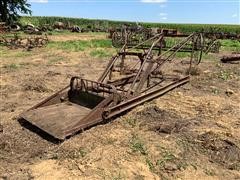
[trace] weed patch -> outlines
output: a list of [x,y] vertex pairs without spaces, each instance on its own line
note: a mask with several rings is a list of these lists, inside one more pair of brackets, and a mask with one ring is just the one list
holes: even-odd
[[135,118],[127,118],[126,121],[126,123],[132,127],[132,128],[136,127],[137,123],[137,119]]
[[141,155],[146,155],[148,154],[145,146],[144,145],[144,144],[139,138],[137,135],[133,135],[130,141],[130,147],[132,151],[133,152],[137,152],[143,154]]
[[151,171],[154,171],[155,167],[154,169],[154,164],[152,162],[149,158],[146,158],[146,163]]
[[67,41],[63,42],[50,42],[47,46],[47,47],[52,48],[64,50],[73,51],[84,51],[88,43],[87,41]]
[[16,64],[11,64],[9,65],[5,65],[4,68],[11,69],[16,69],[20,66]]
[[4,65],[3,68],[4,68],[11,71],[19,69],[21,66],[22,65],[11,63],[13,64]]
[[97,40],[93,39],[95,40],[85,41],[81,40],[73,41],[72,40],[63,42],[50,42],[47,47],[50,48],[52,48],[64,50],[77,52],[78,51],[83,51],[89,48],[111,48],[111,41],[109,40]]
[[224,50],[229,51],[233,51],[240,52],[240,42],[237,40],[222,40],[220,41],[221,43],[221,49]]
[[90,56],[99,58],[110,57],[111,55],[111,54],[104,50],[94,50],[90,52]]
[[71,159],[77,159],[85,157],[87,153],[87,150],[85,148],[81,147],[79,149],[71,151],[68,153],[67,157]]
[[90,41],[91,47],[95,47],[94,48],[96,47],[103,48],[111,48],[112,47],[112,43],[111,40],[105,39],[94,39]]
[[231,73],[227,71],[221,71],[218,77],[223,80],[227,80],[231,78]]
[[161,159],[157,160],[157,165],[161,167],[165,167],[164,166],[167,162],[175,160],[176,158],[171,152],[165,151],[163,153],[163,157]]

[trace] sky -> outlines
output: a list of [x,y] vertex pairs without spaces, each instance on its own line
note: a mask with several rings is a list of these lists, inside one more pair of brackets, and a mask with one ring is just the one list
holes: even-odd
[[240,24],[240,0],[28,0],[31,4],[31,8],[34,16],[58,16],[82,18],[100,19],[119,20],[123,21],[146,22],[171,23],[190,23],[213,24]]

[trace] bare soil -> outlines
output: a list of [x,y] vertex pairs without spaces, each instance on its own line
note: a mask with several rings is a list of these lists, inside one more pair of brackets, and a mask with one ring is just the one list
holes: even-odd
[[[199,66],[198,73],[192,77],[191,82],[153,101],[138,107],[106,124],[99,125],[86,130],[62,142],[49,140],[47,136],[30,125],[24,125],[29,128],[23,127],[18,121],[19,114],[68,84],[71,77],[76,75],[96,80],[109,61],[105,58],[93,58],[82,52],[67,52],[59,50],[51,50],[47,48],[35,49],[28,53],[24,53],[20,50],[9,50],[1,47],[5,53],[0,57],[1,64],[0,68],[1,72],[0,89],[1,94],[0,105],[0,179],[240,179],[240,76],[240,64],[222,64],[219,60],[205,59]],[[80,34],[74,35],[54,35],[51,40],[61,41],[79,39]],[[84,35],[85,40],[91,39],[93,35],[88,37]],[[102,35],[96,35],[96,38],[106,38]]]

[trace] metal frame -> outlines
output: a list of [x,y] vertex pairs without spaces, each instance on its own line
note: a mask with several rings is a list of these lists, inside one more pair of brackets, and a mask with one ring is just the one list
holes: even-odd
[[[22,114],[21,117],[59,139],[64,139],[68,136],[72,135],[80,130],[110,119],[139,105],[159,97],[172,90],[189,82],[191,76],[185,75],[182,77],[177,77],[165,74],[162,74],[162,71],[167,64],[171,64],[174,66],[173,60],[178,52],[184,49],[188,48],[191,55],[189,62],[189,69],[200,63],[202,50],[197,43],[202,42],[201,34],[197,33],[194,33],[183,39],[177,44],[166,50],[163,49],[164,39],[164,33],[160,33],[149,39],[136,45],[137,46],[128,47],[127,40],[117,54],[111,58],[105,70],[96,82],[78,77],[73,77],[70,82],[70,85],[68,86]],[[89,102],[79,103],[81,100],[81,96],[84,100],[84,95],[89,96],[94,96],[95,100],[97,98],[95,105],[90,107],[91,111],[85,117],[75,120],[74,125],[66,127],[62,132],[56,133],[41,125],[37,122],[31,120],[39,117],[34,117],[34,115],[37,111],[55,104],[60,104],[66,102],[76,104],[79,106],[86,106]],[[117,78],[113,78],[114,72],[122,77]],[[131,67],[126,67],[126,61],[130,63]],[[194,56],[197,51],[198,56]],[[52,121],[57,121],[57,119],[52,119]]]

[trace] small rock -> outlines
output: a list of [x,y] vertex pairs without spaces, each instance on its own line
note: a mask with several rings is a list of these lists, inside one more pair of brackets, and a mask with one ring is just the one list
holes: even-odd
[[171,132],[172,132],[174,128],[173,124],[163,124],[159,127],[158,127],[157,131],[161,133],[171,134]]
[[205,74],[211,73],[211,71],[210,70],[206,70],[202,72]]
[[176,164],[169,162],[168,162],[164,165],[164,169],[168,171],[173,171],[178,170],[178,168]]
[[212,89],[217,89],[217,87],[215,86],[208,86]]
[[177,95],[182,96],[183,94],[183,93],[179,91],[178,90]]
[[227,89],[225,92],[227,96],[233,95],[234,93],[234,91],[230,89]]

